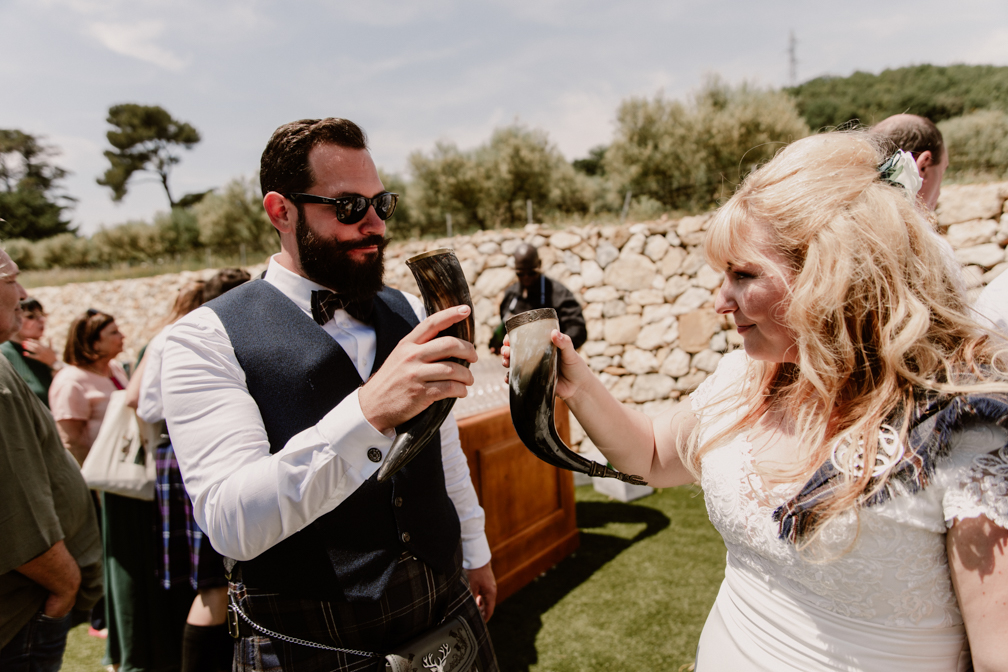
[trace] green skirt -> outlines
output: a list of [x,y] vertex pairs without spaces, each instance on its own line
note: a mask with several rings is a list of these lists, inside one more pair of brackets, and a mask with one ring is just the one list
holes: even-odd
[[157,570],[161,557],[160,527],[156,503],[102,492],[101,499],[102,532],[105,566],[106,608],[108,635],[103,665],[118,664],[120,672],[172,672],[180,669],[183,629],[196,592],[185,585],[166,590],[159,585]]

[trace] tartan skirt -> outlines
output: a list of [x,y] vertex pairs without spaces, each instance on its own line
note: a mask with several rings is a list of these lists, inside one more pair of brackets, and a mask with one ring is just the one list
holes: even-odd
[[329,646],[380,654],[372,657],[312,648],[257,633],[244,636],[249,627],[243,623],[243,636],[236,640],[233,671],[238,672],[380,672],[385,670],[384,655],[450,618],[460,616],[468,622],[478,641],[477,661],[471,672],[498,672],[497,663],[488,631],[469,588],[468,580],[462,570],[460,545],[454,569],[444,574],[435,572],[425,563],[406,553],[402,556],[383,596],[374,602],[321,601],[250,589],[238,580],[229,585],[230,600],[258,625],[275,633]]
[[187,583],[193,590],[227,586],[222,556],[214,550],[196,523],[193,515],[191,502],[184,485],[171,443],[167,443],[156,449],[157,476],[155,494],[160,520],[161,542],[161,561],[158,565],[158,578],[165,590]]

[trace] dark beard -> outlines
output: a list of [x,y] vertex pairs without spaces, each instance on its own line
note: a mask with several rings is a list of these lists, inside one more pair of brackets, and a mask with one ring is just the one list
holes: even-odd
[[[364,300],[372,298],[383,287],[384,253],[388,240],[376,234],[357,241],[342,241],[321,239],[310,230],[300,212],[295,230],[301,266],[307,278],[350,300]],[[349,256],[351,250],[377,245],[377,254],[371,259],[359,262]]]

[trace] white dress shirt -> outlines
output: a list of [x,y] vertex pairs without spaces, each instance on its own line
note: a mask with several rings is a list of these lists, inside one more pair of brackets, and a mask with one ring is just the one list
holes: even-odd
[[[366,456],[369,449],[376,446],[386,457],[395,434],[378,432],[363,416],[356,389],[314,425],[292,437],[281,451],[271,455],[267,434],[257,406],[248,391],[245,378],[227,334],[217,314],[202,306],[173,324],[164,343],[160,389],[172,443],[187,490],[193,502],[194,518],[219,553],[238,560],[250,560],[337,507],[381,467]],[[484,533],[485,516],[473,488],[454,417],[450,414],[439,431],[447,492],[459,516],[465,569],[479,568],[490,561],[490,549]],[[323,328],[344,349],[364,380],[369,378],[375,357],[376,341],[374,329],[339,311]],[[310,316],[310,292],[323,287],[284,268],[273,257],[264,277]],[[420,320],[426,316],[422,305],[417,298],[405,293]]]

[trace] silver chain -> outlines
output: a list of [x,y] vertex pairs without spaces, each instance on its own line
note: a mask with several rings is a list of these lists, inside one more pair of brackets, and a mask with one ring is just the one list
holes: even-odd
[[230,606],[246,623],[255,630],[269,637],[290,643],[302,646],[319,649],[351,654],[363,657],[377,657],[376,653],[330,646],[285,635],[267,629],[252,621],[236,603],[232,602]]

